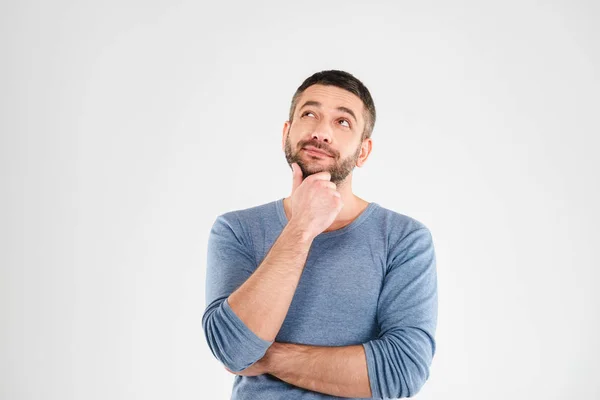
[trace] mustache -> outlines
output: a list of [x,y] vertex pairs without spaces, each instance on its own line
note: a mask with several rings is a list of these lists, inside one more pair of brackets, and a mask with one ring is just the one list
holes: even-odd
[[323,151],[335,157],[336,153],[331,149],[325,146],[324,146],[317,142],[308,141],[300,144],[300,149],[301,149],[307,146],[311,146]]

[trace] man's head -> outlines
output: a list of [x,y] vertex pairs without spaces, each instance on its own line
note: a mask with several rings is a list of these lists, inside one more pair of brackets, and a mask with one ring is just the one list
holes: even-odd
[[[368,89],[357,79],[345,71],[331,70],[316,73],[305,80],[293,96],[288,121],[284,123],[282,145],[289,165],[295,162],[300,166],[304,177],[322,171],[330,171],[331,181],[337,184],[341,183],[352,171],[355,166],[361,167],[365,162],[371,150],[372,143],[371,138],[376,116],[374,103]],[[330,156],[322,156],[306,151],[305,146],[311,146],[329,154]]]

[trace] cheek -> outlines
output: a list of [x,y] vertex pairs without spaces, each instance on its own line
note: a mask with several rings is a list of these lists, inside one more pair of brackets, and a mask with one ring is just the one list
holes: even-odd
[[298,120],[296,121],[294,129],[301,132],[305,130],[310,128],[316,124],[316,119],[306,118],[304,119]]

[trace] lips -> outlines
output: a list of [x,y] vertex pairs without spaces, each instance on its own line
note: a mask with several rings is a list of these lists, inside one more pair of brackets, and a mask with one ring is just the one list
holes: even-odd
[[311,152],[317,153],[324,156],[331,157],[332,157],[331,155],[323,151],[312,146],[307,146],[302,149]]

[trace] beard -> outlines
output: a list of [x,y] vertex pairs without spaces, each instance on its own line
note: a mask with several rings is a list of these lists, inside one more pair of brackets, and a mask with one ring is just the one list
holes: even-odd
[[[309,155],[301,153],[301,149],[295,152],[292,151],[292,147],[289,138],[289,130],[288,132],[285,144],[285,156],[290,168],[292,163],[297,163],[301,170],[304,179],[309,176],[316,173],[326,171],[330,172],[331,176],[330,181],[338,185],[344,181],[349,174],[353,171],[361,151],[360,144],[354,154],[340,161],[335,154],[331,157],[326,158],[314,159]],[[303,144],[306,145],[310,144],[310,141]]]

